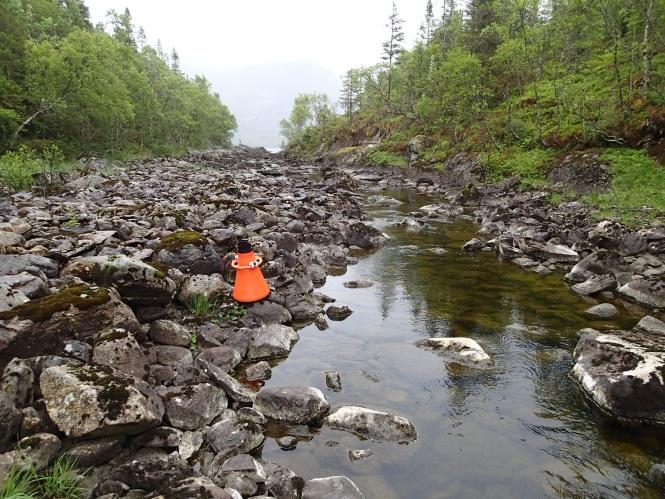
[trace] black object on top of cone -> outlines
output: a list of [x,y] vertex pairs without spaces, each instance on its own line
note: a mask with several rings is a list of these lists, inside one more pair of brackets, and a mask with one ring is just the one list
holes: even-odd
[[241,239],[238,243],[237,247],[238,249],[238,253],[249,253],[252,251],[252,247],[249,241],[245,239]]

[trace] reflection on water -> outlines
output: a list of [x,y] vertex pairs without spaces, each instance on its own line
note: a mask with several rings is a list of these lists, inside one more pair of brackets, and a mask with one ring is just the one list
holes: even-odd
[[[353,435],[325,428],[303,436],[295,451],[282,452],[272,438],[266,442],[263,457],[289,465],[307,478],[340,474],[350,476],[370,498],[517,497],[661,497],[644,477],[652,463],[665,459],[662,436],[651,432],[635,433],[602,424],[586,406],[568,377],[579,328],[632,327],[640,317],[626,310],[615,320],[591,321],[582,313],[590,304],[564,287],[560,272],[544,277],[507,263],[499,263],[493,253],[464,254],[459,247],[475,234],[476,226],[468,220],[431,224],[425,232],[412,232],[394,223],[431,200],[408,192],[387,193],[406,202],[395,211],[375,211],[373,223],[391,235],[392,240],[384,249],[363,258],[343,276],[329,277],[323,291],[354,309],[354,315],[322,332],[312,326],[301,331],[301,338],[288,359],[275,368],[268,386],[306,384],[323,389],[332,405],[353,403],[395,412],[410,419],[418,428],[419,440],[409,445],[362,441]],[[415,339],[439,336],[466,336],[476,339],[496,362],[492,369],[480,370],[444,363],[438,356],[413,346]],[[325,389],[325,370],[341,371],[343,391],[338,394]],[[347,456],[349,449],[373,449],[375,457],[351,464]],[[371,278],[376,286],[363,289],[345,289],[342,284],[345,280]],[[449,251],[441,256],[425,250],[436,245]],[[276,438],[289,430],[274,429]]]

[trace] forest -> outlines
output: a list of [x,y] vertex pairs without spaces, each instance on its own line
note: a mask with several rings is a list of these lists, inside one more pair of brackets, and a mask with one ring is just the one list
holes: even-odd
[[147,44],[144,30],[133,25],[130,12],[109,12],[106,24],[92,25],[87,7],[81,0],[0,0],[0,153],[4,153],[4,173],[18,162],[24,164],[33,160],[73,158],[89,155],[112,157],[132,155],[162,155],[178,153],[189,147],[228,146],[235,124],[234,118],[204,76],[187,77],[181,70],[177,52],[165,53],[160,44],[155,48]]
[[452,0],[446,0],[438,13],[429,0],[426,7],[417,42],[410,49],[405,46],[406,35],[395,3],[387,24],[382,60],[373,66],[351,69],[345,75],[339,102],[332,102],[326,95],[302,94],[296,99],[291,116],[280,125],[291,152],[310,157],[324,151],[347,154],[364,143],[380,138],[379,144],[366,152],[365,159],[371,164],[407,166],[405,152],[411,139],[418,136],[425,148],[420,161],[439,168],[453,154],[464,151],[478,154],[491,176],[498,179],[517,174],[527,183],[541,184],[545,170],[560,152],[581,149],[596,149],[618,169],[624,164],[637,165],[636,178],[665,185],[665,175],[657,163],[665,158],[662,140],[665,130],[665,0],[472,0],[461,6]]

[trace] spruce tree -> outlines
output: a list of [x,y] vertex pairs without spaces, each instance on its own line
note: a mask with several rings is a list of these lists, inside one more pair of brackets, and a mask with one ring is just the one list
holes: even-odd
[[393,64],[395,64],[399,55],[403,50],[402,44],[404,40],[404,35],[402,26],[404,22],[399,16],[395,2],[393,0],[392,7],[392,13],[389,17],[389,21],[386,26],[390,32],[390,38],[383,45],[383,54],[382,59],[388,63],[388,81],[387,98],[389,101],[391,96],[392,76],[392,70]]

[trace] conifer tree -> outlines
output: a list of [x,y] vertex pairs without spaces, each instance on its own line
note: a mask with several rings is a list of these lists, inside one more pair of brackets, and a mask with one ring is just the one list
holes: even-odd
[[398,56],[403,50],[402,44],[404,40],[404,35],[402,26],[404,22],[399,16],[395,2],[393,0],[392,7],[392,13],[389,17],[389,21],[386,26],[390,32],[390,37],[383,45],[383,54],[382,59],[388,63],[388,72],[387,77],[388,81],[387,96],[388,101],[391,97],[392,75],[392,71],[393,65],[397,63]]

